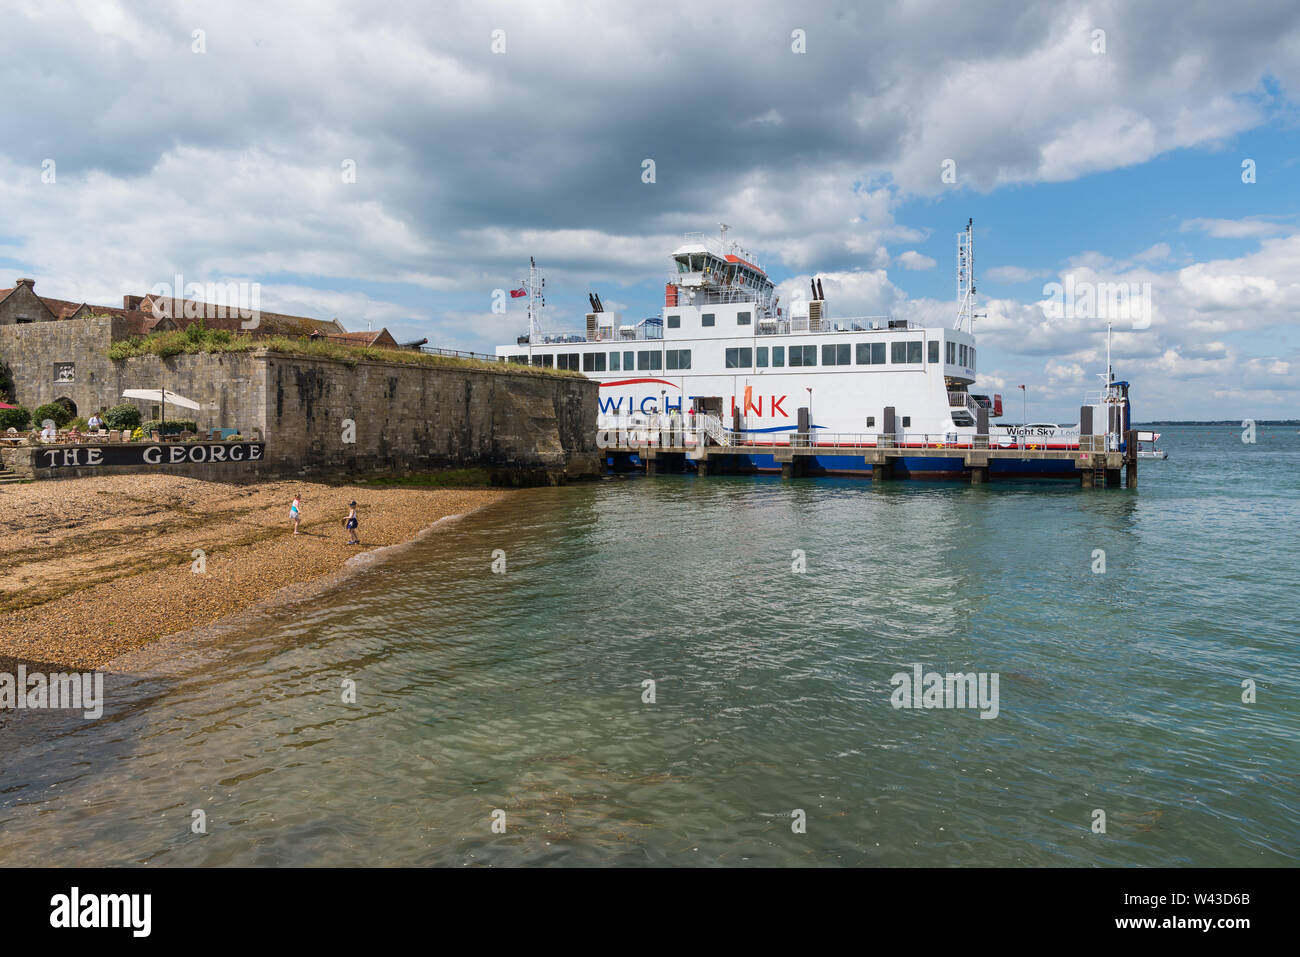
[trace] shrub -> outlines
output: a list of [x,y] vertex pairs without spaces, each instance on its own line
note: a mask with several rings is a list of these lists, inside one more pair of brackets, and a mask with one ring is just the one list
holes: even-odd
[[146,436],[153,431],[158,431],[162,434],[177,434],[184,430],[197,431],[197,426],[194,420],[169,419],[164,422],[149,421],[142,424],[141,429]]
[[19,431],[26,430],[31,420],[31,413],[26,408],[19,406],[12,409],[0,409],[0,433],[12,427]]
[[78,431],[83,432],[87,431],[89,427],[88,419],[85,417],[78,417],[72,420],[69,427]]
[[140,425],[142,418],[140,410],[136,406],[129,404],[121,404],[108,409],[102,416],[107,428],[113,430],[134,429]]
[[36,408],[32,413],[33,419],[38,425],[48,419],[52,419],[58,428],[63,428],[72,420],[73,416],[71,411],[61,403],[47,403]]

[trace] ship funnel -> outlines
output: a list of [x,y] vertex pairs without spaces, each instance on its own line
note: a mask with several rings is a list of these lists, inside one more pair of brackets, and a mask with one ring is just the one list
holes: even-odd
[[820,279],[817,280],[818,298],[824,301],[825,297],[823,287]]
[[816,282],[814,279],[810,279],[810,283],[812,291],[812,299],[816,300],[818,297]]

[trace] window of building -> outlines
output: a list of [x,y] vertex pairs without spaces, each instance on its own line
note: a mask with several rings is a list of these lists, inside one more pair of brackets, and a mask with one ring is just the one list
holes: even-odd
[[705,327],[713,327],[715,324],[715,314],[709,313],[704,313],[701,317],[701,324]]
[[785,363],[785,346],[776,346],[772,348],[772,367],[784,367]]
[[666,350],[666,368],[669,370],[685,370],[691,368],[691,350],[686,349],[682,350]]
[[648,350],[637,352],[637,369],[640,371],[660,371],[662,356],[658,350]]
[[667,328],[680,328],[680,315],[667,315]]
[[758,347],[756,351],[756,367],[760,368],[764,368],[768,367],[769,361],[769,347]]
[[752,367],[752,348],[745,347],[743,348],[730,348],[726,349],[726,368],[748,368]]
[[931,340],[928,344],[928,362],[934,364],[939,363],[939,346],[940,344],[938,340]]
[[747,326],[751,324],[751,312],[747,311],[742,311],[737,313],[737,324],[743,326]]
[[794,367],[808,367],[817,365],[817,350],[815,345],[798,346],[789,346],[789,366]]

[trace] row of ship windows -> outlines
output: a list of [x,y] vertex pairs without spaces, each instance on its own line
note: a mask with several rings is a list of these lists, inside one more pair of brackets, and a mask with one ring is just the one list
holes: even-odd
[[[669,370],[691,370],[691,349],[656,350],[583,353],[533,354],[530,365],[546,368],[554,368],[588,372],[625,371],[663,371],[664,365]],[[529,364],[529,357],[525,355],[512,355],[507,361],[520,364]]]
[[[530,360],[533,366],[588,372],[691,370],[691,349],[669,349],[662,352],[655,350],[545,354],[534,354]],[[790,346],[726,348],[725,353],[725,368],[779,368],[788,367],[809,367],[818,365],[818,348],[815,344]],[[822,344],[821,350],[821,366],[874,365],[886,364],[886,342]],[[889,342],[888,364],[922,364],[922,342],[918,341]],[[946,358],[948,363],[974,368],[976,349],[947,341]],[[939,340],[928,342],[928,363],[939,362]],[[528,355],[514,355],[508,361],[529,365]]]
[[[752,313],[748,311],[739,311],[737,315],[737,326],[750,326],[752,321]],[[701,326],[706,327],[714,327],[716,323],[716,314],[710,313],[701,313]],[[681,328],[681,316],[670,314],[666,316],[667,328],[672,329]]]

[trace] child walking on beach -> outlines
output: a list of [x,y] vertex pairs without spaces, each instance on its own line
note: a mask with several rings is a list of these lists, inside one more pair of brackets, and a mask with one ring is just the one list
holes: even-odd
[[356,512],[357,502],[351,501],[349,508],[349,513],[345,523],[345,527],[348,531],[349,537],[347,544],[351,545],[360,544],[359,539],[356,532],[358,524]]
[[290,518],[293,523],[294,528],[293,535],[299,534],[300,512],[300,496],[296,494],[291,504],[289,514]]

